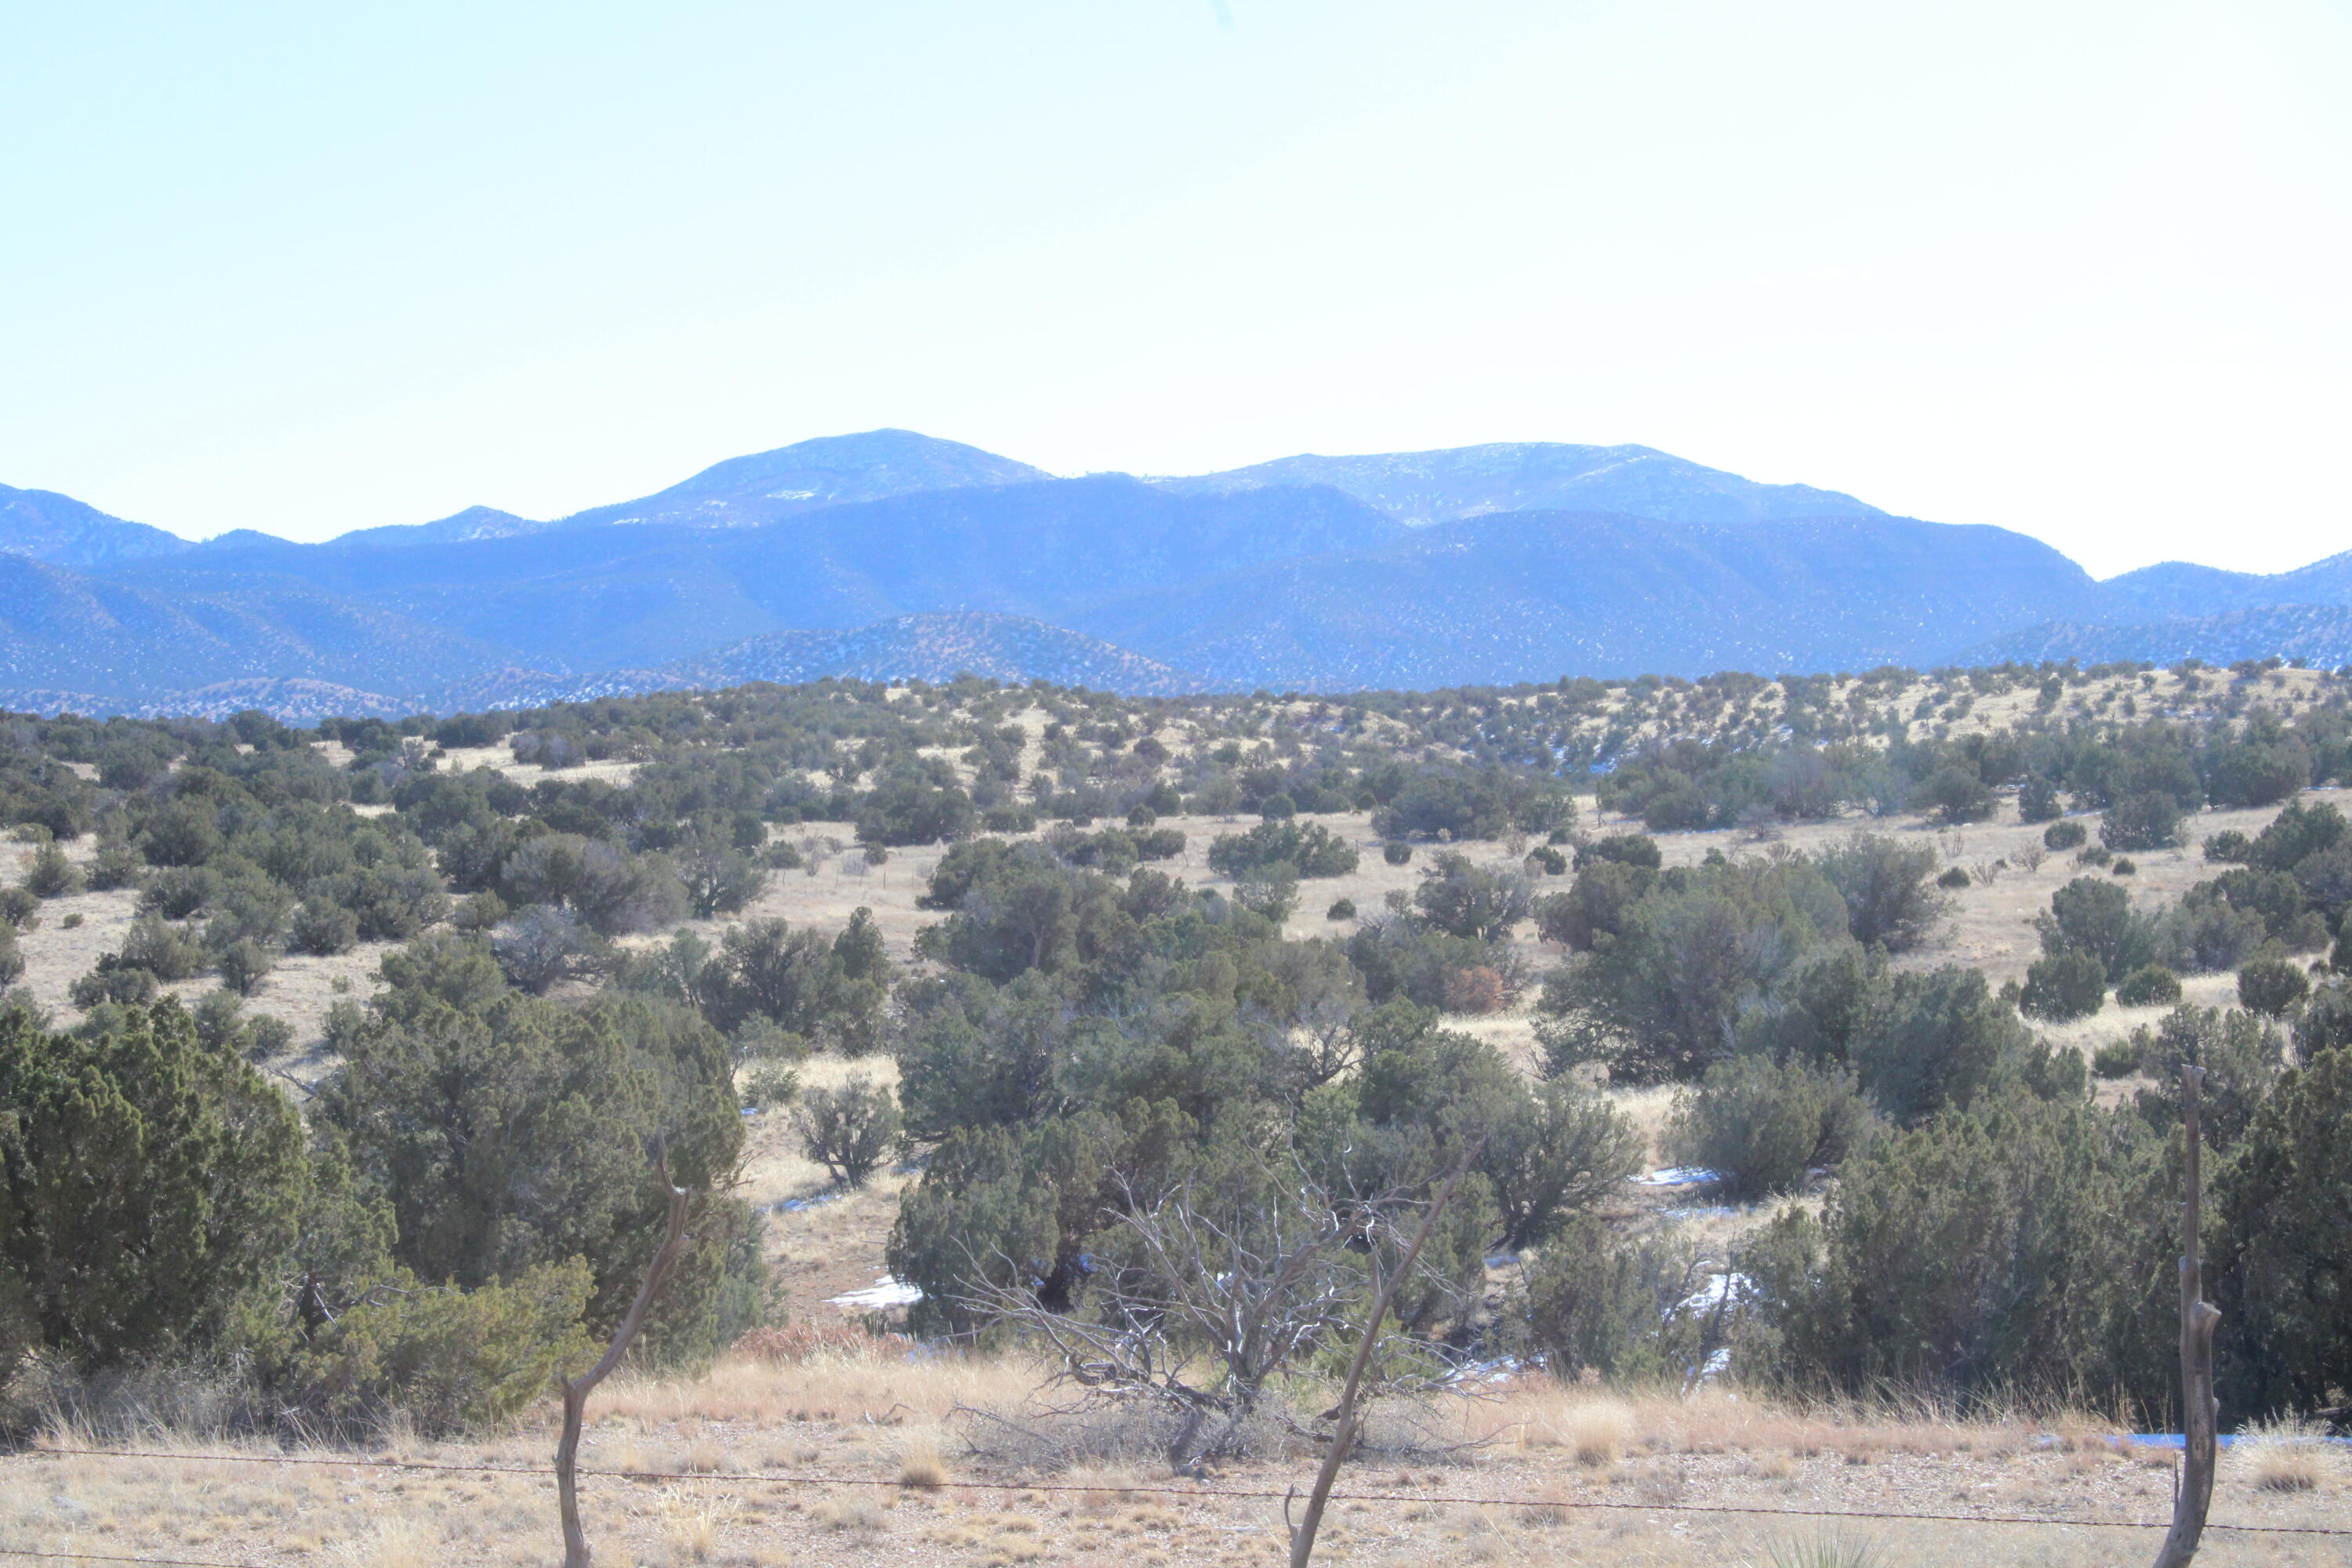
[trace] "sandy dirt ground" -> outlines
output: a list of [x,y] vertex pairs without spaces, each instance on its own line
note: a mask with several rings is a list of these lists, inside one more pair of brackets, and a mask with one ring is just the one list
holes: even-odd
[[436,765],[447,771],[459,772],[486,767],[527,786],[550,778],[566,782],[597,781],[625,787],[641,764],[625,760],[588,761],[558,770],[546,770],[534,763],[517,763],[509,746],[502,744],[475,748],[445,748]]
[[[2173,1456],[2121,1443],[2093,1420],[1967,1422],[1790,1411],[1719,1390],[1623,1397],[1530,1379],[1376,1422],[1372,1447],[1343,1470],[1317,1561],[1412,1568],[1436,1564],[1639,1564],[1682,1568],[1775,1563],[2074,1568],[2147,1560],[2170,1511]],[[641,1566],[909,1563],[939,1568],[1271,1565],[1285,1561],[1281,1493],[1309,1482],[1314,1458],[1303,1446],[1179,1479],[1111,1428],[1112,1452],[1072,1458],[1055,1440],[1068,1428],[1042,1414],[1037,1369],[1017,1361],[924,1356],[882,1340],[793,1360],[726,1362],[698,1381],[616,1380],[594,1399],[583,1458],[583,1512],[599,1563]],[[0,1545],[43,1552],[193,1557],[207,1563],[414,1568],[443,1563],[542,1564],[558,1558],[546,1416],[537,1414],[509,1430],[467,1442],[285,1451],[53,1427],[47,1447],[165,1448],[163,1459],[29,1451],[0,1458]],[[2211,1516],[2216,1522],[2352,1530],[2352,1468],[2342,1448],[2283,1439],[2225,1451]],[[2346,1539],[2212,1529],[2200,1563],[2310,1568],[2346,1561]],[[2000,1516],[2010,1523],[1821,1516],[1861,1514]],[[335,1458],[335,1466],[238,1462],[205,1454]],[[369,1459],[458,1467],[404,1470]]]

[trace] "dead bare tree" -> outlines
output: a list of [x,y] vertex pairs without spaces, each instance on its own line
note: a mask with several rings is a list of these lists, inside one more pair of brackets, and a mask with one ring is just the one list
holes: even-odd
[[2183,1254],[2179,1264],[2181,1321],[2179,1346],[2182,1373],[2184,1458],[2175,1500],[2173,1521],[2156,1559],[2156,1568],[2186,1568],[2198,1550],[2210,1506],[2216,1457],[2218,1408],[2214,1392],[2213,1346],[2221,1313],[2202,1298],[2200,1225],[2201,1194],[2200,1105],[2203,1068],[2191,1064],[2183,1068],[2183,1101],[2185,1130],[2185,1187],[2182,1225]]
[[[1340,1214],[1310,1184],[1299,1180],[1213,1215],[1189,1182],[1151,1204],[1112,1213],[1111,1257],[1089,1278],[1084,1310],[1054,1311],[1016,1284],[992,1287],[968,1303],[987,1317],[1029,1328],[1050,1345],[1063,1367],[1060,1376],[1097,1395],[1156,1403],[1180,1414],[1167,1458],[1178,1473],[1195,1473],[1207,1459],[1233,1452],[1273,1375],[1297,1362],[1342,1322],[1360,1281],[1339,1258],[1344,1244],[1368,1223],[1361,1213]],[[1199,1378],[1193,1370],[1204,1363],[1213,1375]]]
[[1424,1243],[1478,1152],[1480,1144],[1474,1144],[1463,1156],[1423,1215],[1422,1221],[1398,1266],[1379,1278],[1370,1312],[1343,1385],[1340,1400],[1333,1414],[1335,1426],[1301,1520],[1293,1524],[1289,1518],[1290,1497],[1285,1499],[1285,1522],[1290,1531],[1290,1568],[1307,1568],[1320,1521],[1338,1472],[1354,1441],[1357,1405],[1362,1379],[1397,1288],[1412,1272]]
[[576,1483],[576,1460],[587,1396],[615,1369],[640,1331],[683,1252],[691,1194],[672,1184],[665,1151],[657,1148],[655,1162],[667,1196],[664,1238],[647,1268],[628,1310],[614,1331],[602,1357],[576,1379],[556,1375],[563,1409],[562,1434],[554,1458],[561,1524],[564,1542],[564,1568],[589,1568],[591,1554],[579,1513]]
[[1361,1047],[1353,1026],[1359,1005],[1355,997],[1336,992],[1314,995],[1300,1004],[1289,1039],[1294,1047],[1297,1076],[1303,1088],[1311,1089],[1335,1080],[1353,1068],[1361,1058]]
[[[1160,1409],[1172,1419],[1164,1451],[1176,1472],[1197,1475],[1209,1460],[1243,1452],[1254,1417],[1280,1420],[1300,1436],[1312,1435],[1265,1396],[1276,1377],[1299,1373],[1320,1347],[1345,1331],[1366,1296],[1366,1257],[1385,1308],[1420,1250],[1391,1276],[1381,1264],[1400,1196],[1337,1197],[1297,1169],[1217,1196],[1186,1182],[1149,1205],[1134,1199],[1108,1215],[1109,1233],[1086,1281],[1082,1303],[1061,1310],[1043,1305],[1018,1268],[983,1271],[1014,1282],[977,1287],[965,1304],[988,1320],[1022,1326],[1050,1346],[1062,1365],[1055,1380],[1085,1389],[1090,1401],[1130,1402]],[[1381,1380],[1384,1391],[1432,1386],[1445,1381],[1443,1373],[1432,1377],[1397,1376]]]

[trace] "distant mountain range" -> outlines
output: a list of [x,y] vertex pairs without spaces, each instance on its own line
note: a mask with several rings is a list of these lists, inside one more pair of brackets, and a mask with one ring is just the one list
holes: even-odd
[[430,523],[365,530],[310,546],[243,530],[197,545],[47,491],[0,489],[0,705],[90,711],[433,711],[742,680],[982,675],[1144,692],[1265,688],[1336,690],[1742,668],[1775,673],[1999,658],[2231,658],[2309,648],[2313,663],[2352,658],[2336,609],[2352,608],[2352,552],[2270,578],[2172,563],[2097,584],[2063,555],[2020,533],[1895,517],[1838,491],[1752,481],[1645,447],[1519,444],[1352,458],[1297,457],[1209,476],[1062,478],[965,445],[887,429],[724,461],[655,495],[543,521],[479,506]]
[[366,530],[342,535],[335,543],[448,543],[602,524],[675,524],[695,527],[751,528],[824,507],[896,496],[1051,479],[1046,471],[968,446],[893,428],[854,436],[815,438],[780,449],[723,461],[654,495],[541,522],[479,505],[431,523]]
[[2131,626],[2050,624],[2037,626],[1987,643],[1971,662],[2075,660],[2085,665],[2127,661],[2171,665],[2193,658],[2216,666],[2275,656],[2325,669],[2352,664],[2352,609],[2341,605],[2272,605],[2203,616],[2174,618]]
[[1222,473],[1158,481],[1178,491],[1211,494],[1328,485],[1408,525],[1423,526],[1497,512],[1541,510],[1620,514],[1686,523],[1725,525],[1838,517],[1885,518],[1887,514],[1850,496],[1801,485],[1764,485],[1639,446],[1596,447],[1548,443],[1508,443],[1411,453],[1335,458],[1302,455]]
[[0,552],[69,567],[99,567],[124,561],[188,551],[197,546],[163,530],[114,518],[69,497],[47,491],[17,489],[0,484]]

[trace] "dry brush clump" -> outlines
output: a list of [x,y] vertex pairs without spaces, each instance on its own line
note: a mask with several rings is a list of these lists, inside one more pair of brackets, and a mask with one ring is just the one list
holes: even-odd
[[1633,1405],[1616,1397],[1562,1394],[1554,1406],[1520,1416],[1519,1441],[1530,1450],[1557,1449],[1572,1457],[1579,1465],[1605,1468],[1621,1458],[1636,1435],[1638,1415]]
[[938,1423],[963,1409],[1017,1406],[1046,1375],[1039,1363],[1025,1357],[959,1352],[924,1352],[858,1331],[787,1360],[756,1353],[722,1357],[705,1376],[689,1379],[653,1373],[619,1373],[599,1396],[599,1418],[665,1425],[691,1420],[779,1426],[816,1422],[877,1423],[900,1411]]
[[2327,1426],[2306,1418],[2287,1416],[2250,1425],[2240,1431],[2223,1460],[2223,1477],[2235,1476],[2258,1491],[2278,1494],[2314,1493],[2352,1479],[2352,1460],[2347,1460],[2340,1444],[2330,1443]]

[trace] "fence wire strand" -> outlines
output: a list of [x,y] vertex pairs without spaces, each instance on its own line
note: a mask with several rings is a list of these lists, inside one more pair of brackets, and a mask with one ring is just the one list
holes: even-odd
[[45,1551],[0,1545],[0,1557],[72,1562],[144,1564],[155,1568],[268,1568],[263,1564],[228,1560],[120,1555],[73,1551]]
[[[1442,1493],[1333,1493],[1331,1501],[1396,1505],[1438,1503],[1482,1507],[1557,1510],[1592,1510],[1650,1513],[1712,1514],[1789,1519],[2164,1531],[2171,1522],[2016,1514],[1913,1512],[1886,1510],[1807,1509],[1719,1503],[1656,1502],[1554,1498],[1492,1497]],[[771,1471],[680,1471],[583,1468],[581,1477],[646,1483],[742,1484],[882,1488],[908,1491],[963,1490],[1066,1494],[1170,1496],[1200,1500],[1282,1500],[1293,1495],[1289,1490],[1189,1487],[1132,1483],[1114,1485],[952,1480],[943,1479],[915,1483],[893,1479]],[[341,1457],[43,1447],[24,1450],[10,1458],[62,1457],[198,1463],[212,1462],[522,1476],[552,1479],[550,1470],[535,1466]],[[2245,1534],[2352,1537],[2352,1528],[2319,1525],[2259,1524],[2208,1521],[2205,1529]],[[93,1559],[97,1561],[169,1562],[163,1559]]]

